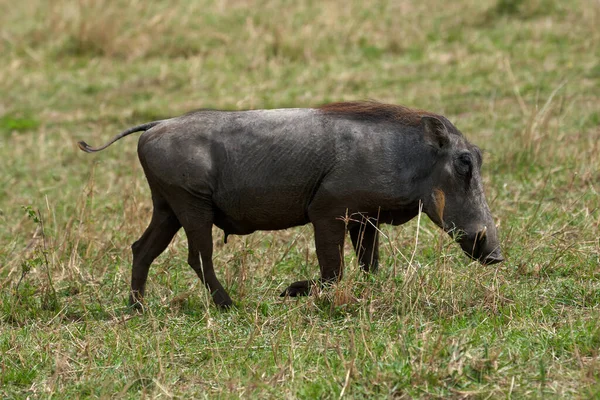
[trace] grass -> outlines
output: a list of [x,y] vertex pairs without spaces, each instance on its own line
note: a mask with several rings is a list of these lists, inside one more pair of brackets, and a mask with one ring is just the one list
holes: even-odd
[[[0,397],[195,397],[330,398],[334,397],[581,398],[600,398],[600,200],[600,116],[599,6],[597,2],[546,0],[484,0],[400,2],[229,1],[161,2],[28,0],[0,5],[0,53],[0,232]],[[314,106],[329,101],[366,98],[413,106],[443,113],[486,152],[483,174],[490,205],[498,223],[507,262],[491,268],[472,263],[425,218],[397,228],[384,227],[381,270],[377,276],[362,276],[352,253],[346,250],[347,272],[342,283],[319,296],[285,301],[276,297],[290,282],[316,276],[318,270],[309,226],[232,238],[223,246],[222,233],[215,230],[215,266],[237,307],[227,313],[216,310],[187,262],[185,238],[180,234],[151,268],[146,313],[137,315],[126,308],[131,260],[130,245],[141,235],[150,217],[152,202],[130,138],[93,157],[77,150],[76,139],[98,144],[129,126],[205,107],[228,109]]]

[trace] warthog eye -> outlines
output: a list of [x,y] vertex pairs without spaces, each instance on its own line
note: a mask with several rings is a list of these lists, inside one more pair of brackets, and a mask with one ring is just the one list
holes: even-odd
[[473,162],[472,157],[470,153],[461,153],[457,158],[456,167],[458,172],[462,175],[469,177],[471,176],[473,166]]

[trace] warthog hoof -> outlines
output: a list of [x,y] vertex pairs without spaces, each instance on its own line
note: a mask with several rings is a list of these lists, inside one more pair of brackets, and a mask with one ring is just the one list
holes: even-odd
[[280,297],[284,297],[288,296],[290,297],[307,296],[311,294],[311,290],[314,286],[318,285],[318,282],[314,280],[306,280],[302,281],[298,281],[293,283],[284,290],[280,295]]
[[144,312],[145,308],[143,297],[138,292],[137,294],[131,293],[129,297],[129,299],[128,304],[130,309],[136,311],[140,312]]
[[232,300],[231,299],[227,293],[222,290],[219,290],[214,293],[213,293],[212,297],[214,302],[219,309],[226,310],[230,309],[233,304]]

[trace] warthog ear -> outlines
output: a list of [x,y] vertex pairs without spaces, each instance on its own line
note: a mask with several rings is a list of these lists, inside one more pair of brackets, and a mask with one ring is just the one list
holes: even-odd
[[421,117],[421,124],[423,128],[425,135],[426,140],[435,146],[439,148],[446,146],[449,142],[449,133],[446,127],[443,122],[439,119],[433,116],[425,115]]

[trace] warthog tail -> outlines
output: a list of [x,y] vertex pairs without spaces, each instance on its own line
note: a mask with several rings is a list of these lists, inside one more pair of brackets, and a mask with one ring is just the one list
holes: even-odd
[[89,153],[97,152],[103,150],[111,145],[118,140],[132,133],[142,131],[146,131],[160,124],[166,120],[159,120],[136,126],[128,129],[117,135],[107,143],[100,147],[95,148],[90,146],[84,141],[78,141],[78,147],[83,151]]

